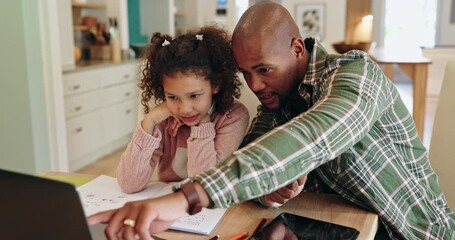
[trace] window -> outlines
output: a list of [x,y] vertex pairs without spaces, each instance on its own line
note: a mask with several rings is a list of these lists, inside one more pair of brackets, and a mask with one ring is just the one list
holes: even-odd
[[436,27],[437,1],[433,0],[386,0],[385,28],[384,45],[387,46],[397,46],[430,47],[435,46]]

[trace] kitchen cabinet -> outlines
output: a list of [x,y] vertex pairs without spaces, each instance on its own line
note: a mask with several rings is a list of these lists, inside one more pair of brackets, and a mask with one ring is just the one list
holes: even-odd
[[[56,4],[58,9],[57,14],[58,14],[60,55],[63,70],[74,68],[76,64],[75,55],[75,51],[78,51],[77,55],[81,54],[84,59],[89,56],[88,52],[89,47],[86,34],[89,29],[82,23],[82,19],[89,16],[96,18],[97,22],[105,24],[108,28],[109,18],[115,18],[117,21],[117,32],[116,37],[119,49],[116,56],[121,56],[122,51],[126,54],[129,49],[128,24],[127,5],[127,1],[113,0],[95,1],[79,2],[68,0],[59,0]],[[110,39],[113,45],[113,39]]]
[[[93,3],[89,2],[83,3],[72,2],[71,5],[72,9],[73,23],[73,30],[88,30],[87,26],[83,25],[81,21],[83,16],[82,12],[83,10],[96,9],[103,10],[107,7],[105,3]],[[103,16],[104,20],[107,17]]]
[[88,67],[66,72],[63,75],[63,79],[68,156],[69,162],[69,170],[74,171],[86,165],[91,163],[101,157],[108,154],[129,142],[132,133],[136,126],[138,120],[137,116],[139,100],[138,101],[139,92],[137,76],[138,69],[138,65],[136,61],[117,64],[108,64],[101,67]]

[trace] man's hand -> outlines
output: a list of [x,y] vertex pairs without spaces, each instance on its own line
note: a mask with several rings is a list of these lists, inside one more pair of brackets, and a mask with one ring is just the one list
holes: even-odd
[[[188,207],[188,203],[182,192],[178,192],[173,194],[167,195],[159,198],[130,202],[127,203],[121,208],[98,213],[91,216],[88,219],[89,224],[108,223],[108,225],[105,230],[106,237],[109,239],[135,239],[150,240],[152,239],[151,234],[163,231],[169,228],[173,222],[185,214]],[[124,222],[126,219],[130,219],[134,221],[134,227],[129,225],[125,225]]]
[[[103,212],[92,215],[88,219],[88,224],[107,223],[108,225],[105,230],[105,234],[109,240],[115,240],[119,239],[126,240],[133,239],[152,240],[151,235],[168,229],[172,224],[176,220],[187,213],[188,207],[188,202],[182,191],[179,191],[174,193],[157,198],[131,202],[126,203],[122,208]],[[200,199],[201,206],[206,207],[210,205],[210,198],[201,185],[195,183],[196,190]],[[128,219],[129,223],[123,222]]]
[[307,175],[305,175],[292,183],[274,192],[264,196],[262,199],[262,203],[267,206],[272,207],[279,207],[291,199],[297,196],[303,189],[305,183],[307,179]]

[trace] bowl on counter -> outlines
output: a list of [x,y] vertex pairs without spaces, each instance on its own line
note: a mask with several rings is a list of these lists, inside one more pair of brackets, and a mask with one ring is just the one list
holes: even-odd
[[366,42],[350,43],[346,43],[343,41],[339,41],[341,42],[336,42],[332,44],[332,46],[338,53],[343,54],[351,50],[357,50],[368,51],[371,45],[371,42]]

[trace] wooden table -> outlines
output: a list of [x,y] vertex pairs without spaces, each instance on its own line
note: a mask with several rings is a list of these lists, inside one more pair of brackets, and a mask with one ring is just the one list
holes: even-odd
[[[373,239],[378,227],[378,219],[377,215],[352,205],[343,201],[336,195],[312,193],[301,193],[298,197],[293,199],[280,208],[276,209],[265,208],[251,201],[242,203],[229,208],[222,220],[212,233],[212,235],[220,235],[222,239],[226,239],[240,232],[247,232],[252,233],[262,217],[269,221],[282,212],[289,212],[308,217],[338,224],[352,227],[360,231],[359,240],[364,239]],[[155,235],[167,239],[183,239],[206,240],[210,237],[172,231],[168,231]]]
[[373,60],[385,67],[385,74],[389,79],[393,80],[393,65],[396,64],[413,80],[413,118],[419,135],[423,140],[425,111],[426,105],[426,94],[428,69],[428,65],[431,64],[431,60],[422,56],[422,52],[420,48],[383,48],[385,47],[377,48],[370,49],[369,53]]
[[[373,239],[378,227],[378,216],[361,208],[357,207],[350,203],[343,201],[339,196],[330,194],[307,193],[303,193],[291,200],[279,209],[264,208],[258,204],[251,201],[245,202],[234,206],[228,209],[221,221],[213,231],[211,235],[221,235],[220,239],[226,239],[238,233],[246,231],[252,233],[262,217],[269,221],[282,212],[288,212],[312,218],[352,227],[360,231],[359,240],[369,239]],[[38,175],[50,177],[54,179],[71,182],[77,181],[79,185],[96,176],[90,176],[70,173],[50,172],[45,172]],[[189,240],[208,240],[210,236],[199,235],[174,231],[167,231],[154,235],[160,238],[176,240],[182,239]],[[81,178],[82,182],[77,180]]]

